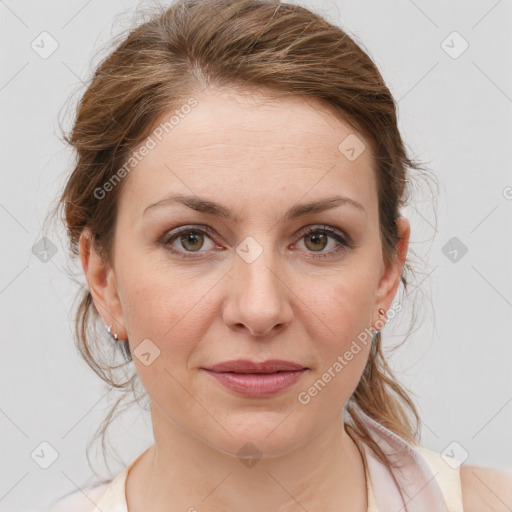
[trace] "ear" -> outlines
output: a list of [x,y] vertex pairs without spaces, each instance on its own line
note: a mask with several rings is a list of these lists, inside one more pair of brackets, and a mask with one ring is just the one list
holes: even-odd
[[82,231],[79,241],[79,252],[81,264],[96,308],[98,312],[107,326],[112,325],[112,332],[118,334],[119,339],[126,339],[127,337],[121,303],[118,292],[117,284],[114,271],[103,259],[97,252],[94,246],[92,232],[87,228]]
[[410,225],[408,219],[404,217],[398,217],[397,221],[397,231],[400,238],[395,248],[395,252],[392,262],[385,267],[377,288],[375,299],[372,325],[376,324],[378,319],[382,329],[383,323],[386,319],[377,312],[381,307],[387,312],[391,305],[400,284],[402,271],[406,259],[410,236]]

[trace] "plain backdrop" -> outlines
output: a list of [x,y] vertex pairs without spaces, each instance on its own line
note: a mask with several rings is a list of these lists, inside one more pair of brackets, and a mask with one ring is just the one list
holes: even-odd
[[[308,6],[344,28],[371,54],[398,103],[400,129],[411,154],[428,163],[440,181],[436,222],[431,197],[421,190],[406,213],[412,224],[411,248],[426,261],[410,298],[418,294],[419,326],[406,342],[389,360],[404,384],[413,392],[422,418],[422,445],[440,452],[448,450],[472,464],[492,466],[512,471],[512,88],[512,1],[350,0],[295,2]],[[73,343],[72,304],[77,289],[63,270],[69,266],[64,246],[56,244],[57,251],[47,263],[32,252],[41,239],[43,218],[72,167],[72,156],[56,135],[66,101],[91,74],[96,50],[130,22],[130,13],[142,3],[128,0],[45,0],[0,0],[0,151],[0,215],[1,237],[0,292],[1,316],[0,511],[43,507],[58,496],[83,486],[92,474],[85,455],[85,446],[109,407],[102,382],[81,359]],[[153,441],[148,415],[136,407],[113,425],[110,437],[124,464],[128,463]],[[384,330],[386,345],[400,341],[405,327],[393,321]],[[34,49],[43,36],[48,53],[54,40],[58,46],[49,57]],[[42,468],[34,453],[57,458],[47,469]],[[107,478],[124,467],[119,464],[104,474]],[[102,468],[100,458],[95,458],[95,468]]]

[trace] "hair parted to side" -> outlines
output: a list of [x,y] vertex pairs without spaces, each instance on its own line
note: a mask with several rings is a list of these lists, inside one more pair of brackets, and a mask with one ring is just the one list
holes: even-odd
[[[345,31],[304,7],[268,0],[179,0],[167,7],[157,6],[148,19],[122,33],[113,41],[114,47],[97,67],[78,104],[72,130],[64,139],[76,152],[76,162],[53,213],[63,210],[62,220],[65,224],[71,255],[78,256],[80,235],[86,227],[94,234],[94,246],[107,263],[112,263],[117,207],[125,179],[110,190],[105,198],[98,199],[94,191],[105,184],[126,162],[135,148],[151,134],[157,119],[208,87],[249,89],[283,97],[294,95],[320,100],[368,140],[376,162],[379,219],[384,263],[393,261],[398,238],[396,222],[402,208],[408,204],[411,180],[409,168],[425,178],[428,170],[407,156],[398,127],[395,102],[379,71],[369,56]],[[388,468],[390,463],[361,421],[360,410],[410,443],[419,443],[419,415],[408,393],[396,379],[385,359],[380,331],[375,337],[361,380],[346,407],[348,432],[355,441],[367,444]],[[113,344],[106,333],[98,335],[96,326],[99,316],[89,291],[84,287],[77,298],[75,332],[78,349],[89,366],[110,386],[129,394],[139,385],[134,367],[129,379],[120,381],[114,377],[115,366],[105,356],[105,344]],[[115,404],[94,437],[101,435],[105,455],[105,433],[121,400]],[[406,262],[400,279],[406,293],[411,266]]]

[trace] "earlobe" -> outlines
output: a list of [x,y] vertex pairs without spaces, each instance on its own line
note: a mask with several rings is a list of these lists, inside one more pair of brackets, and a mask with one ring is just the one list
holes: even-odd
[[94,246],[92,234],[89,229],[84,229],[79,240],[79,252],[81,264],[96,308],[106,325],[113,325],[113,330],[118,333],[122,333],[125,329],[122,319],[122,311],[119,299],[115,277],[109,264],[99,255]]
[[389,309],[398,289],[401,280],[402,270],[406,260],[410,236],[410,225],[408,219],[400,216],[397,220],[397,230],[400,238],[397,243],[393,260],[385,269],[379,283],[376,295],[375,302],[377,308]]

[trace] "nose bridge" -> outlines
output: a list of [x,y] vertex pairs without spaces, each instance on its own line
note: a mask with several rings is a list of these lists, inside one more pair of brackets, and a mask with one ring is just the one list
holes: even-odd
[[[282,285],[278,275],[278,271],[279,263],[276,259],[276,254],[271,244],[270,236],[263,240],[260,237],[261,242],[252,236],[248,236],[237,246],[236,250],[238,257],[235,264],[235,268],[237,273],[237,277],[250,292],[258,295],[261,293],[274,295],[281,299],[281,294],[278,292]],[[266,300],[271,300],[273,297],[266,297]]]

